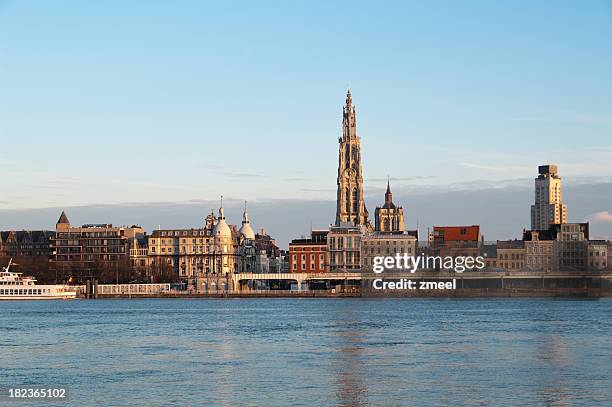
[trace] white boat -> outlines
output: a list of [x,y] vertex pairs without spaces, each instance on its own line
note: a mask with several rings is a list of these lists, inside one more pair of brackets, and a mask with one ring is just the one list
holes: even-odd
[[76,290],[71,290],[71,286],[61,285],[35,285],[36,280],[32,277],[22,276],[22,273],[11,272],[10,268],[13,263],[11,258],[7,267],[4,267],[0,275],[0,300],[25,300],[60,299],[72,299],[76,298]]

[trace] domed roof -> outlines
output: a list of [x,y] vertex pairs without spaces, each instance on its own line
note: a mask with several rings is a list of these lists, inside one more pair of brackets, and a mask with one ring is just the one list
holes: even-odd
[[243,224],[239,230],[239,233],[243,236],[248,239],[253,240],[255,239],[255,234],[253,230],[250,225],[250,224],[247,223],[243,223]]
[[255,240],[255,234],[251,226],[248,218],[248,214],[246,208],[246,200],[245,202],[245,208],[243,214],[243,219],[241,228],[239,230],[240,235],[247,239],[251,240]]
[[227,238],[231,238],[231,231],[228,225],[225,220],[224,210],[222,206],[219,210],[219,218],[213,230],[213,235],[216,237]]

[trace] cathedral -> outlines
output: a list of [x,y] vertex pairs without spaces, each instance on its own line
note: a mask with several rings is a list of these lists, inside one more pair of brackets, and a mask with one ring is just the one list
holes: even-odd
[[337,203],[336,220],[335,225],[339,227],[341,223],[348,222],[356,226],[368,226],[368,212],[365,206],[363,192],[363,181],[360,148],[360,139],[357,135],[356,130],[356,113],[355,108],[352,103],[352,96],[350,90],[347,93],[345,105],[343,109],[342,135],[339,139],[339,160],[337,182]]
[[[352,95],[349,89],[346,96],[346,100],[343,109],[342,134],[339,140],[338,172],[337,181],[337,205],[335,226],[348,225],[365,227],[367,231],[372,231],[372,227],[368,218],[369,214],[365,205],[363,191],[363,181],[360,140],[356,131],[356,112],[352,99]],[[385,197],[385,201],[382,207],[377,207],[375,213],[375,224],[374,231],[381,233],[390,232],[405,232],[405,227],[403,207],[394,205],[389,181]]]

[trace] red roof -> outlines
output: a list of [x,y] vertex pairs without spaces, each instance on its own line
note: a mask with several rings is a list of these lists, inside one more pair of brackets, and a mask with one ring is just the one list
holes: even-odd
[[480,227],[476,225],[470,226],[434,226],[434,238],[442,238],[446,241],[478,241],[480,237]]

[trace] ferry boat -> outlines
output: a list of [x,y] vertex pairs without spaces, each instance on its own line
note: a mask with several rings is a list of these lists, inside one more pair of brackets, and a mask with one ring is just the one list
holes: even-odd
[[76,291],[70,289],[70,287],[65,285],[35,285],[36,280],[31,277],[22,276],[22,273],[11,272],[10,268],[13,263],[11,258],[6,268],[5,266],[0,274],[0,300],[30,300],[35,299],[39,300],[46,299],[72,299],[76,298]]

